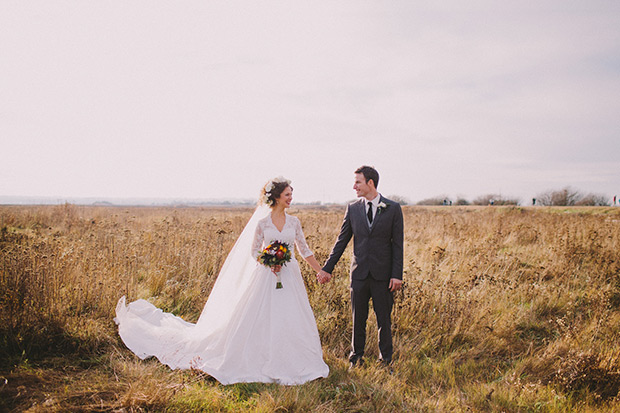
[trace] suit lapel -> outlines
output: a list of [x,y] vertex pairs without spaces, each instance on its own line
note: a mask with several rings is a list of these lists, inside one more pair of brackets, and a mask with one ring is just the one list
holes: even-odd
[[[373,229],[376,227],[378,222],[383,214],[380,210],[381,209],[377,208],[372,224],[370,227],[370,233],[372,233]],[[382,202],[384,202],[384,200],[383,196],[380,196],[379,204]]]
[[358,212],[357,212],[361,226],[366,229],[364,230],[369,233],[370,233],[371,229],[369,227],[367,218],[365,205],[365,201],[363,199],[359,201],[358,202],[358,206],[357,208]]

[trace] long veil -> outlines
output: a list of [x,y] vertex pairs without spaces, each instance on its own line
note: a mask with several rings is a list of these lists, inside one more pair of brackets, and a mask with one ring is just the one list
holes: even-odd
[[201,334],[208,334],[219,330],[227,324],[239,304],[250,291],[252,273],[257,263],[251,252],[255,231],[259,221],[270,213],[270,208],[265,205],[258,206],[235,243],[224,263],[196,325]]
[[251,252],[254,235],[258,222],[269,214],[270,210],[266,205],[257,207],[226,259],[222,267],[199,319],[196,324],[187,322],[172,314],[164,312],[142,298],[126,305],[125,296],[121,297],[116,307],[116,316],[113,320],[119,325],[119,333],[125,344],[136,354],[143,359],[153,355],[173,368],[187,368],[194,350],[201,348],[221,345],[222,338],[219,334],[236,315],[235,311],[252,292],[252,275],[257,264]]

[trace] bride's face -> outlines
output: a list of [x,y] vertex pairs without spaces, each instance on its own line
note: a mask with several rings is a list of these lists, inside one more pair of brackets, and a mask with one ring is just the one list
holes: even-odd
[[291,187],[289,186],[281,193],[280,197],[276,199],[276,205],[281,206],[285,208],[289,208],[292,202],[293,196],[293,191]]

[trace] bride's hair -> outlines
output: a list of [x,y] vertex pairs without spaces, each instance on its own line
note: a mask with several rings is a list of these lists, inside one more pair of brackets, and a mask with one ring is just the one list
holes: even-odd
[[265,204],[272,208],[275,205],[276,201],[287,187],[291,187],[291,181],[282,177],[278,177],[269,181],[265,184],[261,190],[261,195],[259,200],[259,204]]

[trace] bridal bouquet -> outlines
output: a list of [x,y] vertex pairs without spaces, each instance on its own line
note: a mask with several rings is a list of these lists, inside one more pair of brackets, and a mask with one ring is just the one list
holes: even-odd
[[[285,264],[291,260],[291,251],[287,243],[276,241],[272,241],[269,245],[262,250],[257,259],[259,263],[268,267],[281,266]],[[276,289],[282,288],[282,285],[279,272],[276,272]]]

